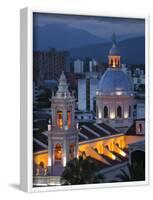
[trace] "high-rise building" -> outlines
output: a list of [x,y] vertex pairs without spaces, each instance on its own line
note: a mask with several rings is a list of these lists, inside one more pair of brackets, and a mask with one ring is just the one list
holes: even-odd
[[39,95],[38,88],[35,84],[35,82],[33,82],[33,101],[34,105],[38,103],[38,97]]
[[98,86],[98,79],[90,79],[90,111],[95,111],[94,106],[94,104],[96,93]]
[[85,111],[87,107],[86,102],[86,79],[79,79],[78,82],[78,110],[83,111]]
[[50,48],[49,51],[37,51],[33,53],[33,59],[34,81],[37,83],[35,84],[39,86],[43,85],[44,80],[48,80],[55,79],[57,80],[62,70],[63,71],[68,72],[70,71],[70,67],[69,52],[67,51],[56,51],[56,49],[54,48]]
[[93,59],[89,61],[89,72],[93,72],[94,71],[95,73],[96,69],[96,68],[98,64],[96,60],[94,59]]
[[83,61],[82,61],[79,59],[78,59],[74,61],[74,72],[77,73],[83,73]]
[[127,68],[126,64],[121,64],[122,71],[127,74]]
[[92,78],[88,79],[79,79],[78,82],[78,110],[83,111],[94,111],[94,97],[96,96],[96,92],[98,85],[98,79],[96,78]]

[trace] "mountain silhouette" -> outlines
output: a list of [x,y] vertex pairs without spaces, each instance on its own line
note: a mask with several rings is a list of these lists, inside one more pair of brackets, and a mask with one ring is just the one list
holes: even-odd
[[[137,38],[132,38],[117,42],[117,45],[120,52],[121,57],[121,61],[122,63],[133,64],[144,64],[145,62],[145,38],[143,37],[135,37]],[[106,43],[97,44],[91,45],[87,45],[83,47],[78,48],[74,48],[70,50],[70,52],[71,58],[75,59],[79,58],[80,59],[84,59],[88,57],[102,60],[103,62],[107,62],[108,56],[109,51],[112,45],[111,41]]]
[[[105,39],[101,38],[81,29],[75,28],[65,24],[49,24],[44,26],[39,26],[35,25],[33,33],[34,37],[34,50],[36,51],[40,50],[41,51],[47,51],[50,47],[54,47],[58,50],[69,50],[71,58],[75,59],[79,58],[84,60],[86,57],[93,58],[102,60],[107,63],[107,58],[109,50],[113,44]],[[138,36],[138,37],[130,35],[122,36],[120,35],[118,38],[118,47],[120,51],[122,58],[122,63],[141,64],[145,64],[145,38]]]
[[59,50],[68,50],[75,47],[79,47],[91,44],[102,43],[105,41],[104,39],[91,34],[86,31],[79,29],[71,27],[65,24],[48,24],[50,25],[40,26],[34,26],[34,33],[33,31],[34,39],[34,50],[48,50],[48,48],[53,47],[54,47]]

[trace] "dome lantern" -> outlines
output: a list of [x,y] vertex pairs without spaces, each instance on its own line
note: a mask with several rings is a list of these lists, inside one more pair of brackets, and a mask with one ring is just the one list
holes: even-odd
[[109,67],[114,68],[119,68],[120,66],[120,54],[118,48],[117,49],[116,35],[117,34],[113,33],[112,40],[113,43],[111,49],[110,48],[108,57],[109,63]]

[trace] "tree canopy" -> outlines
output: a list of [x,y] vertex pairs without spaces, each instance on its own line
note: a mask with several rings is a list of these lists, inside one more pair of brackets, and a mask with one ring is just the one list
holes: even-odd
[[76,158],[68,162],[62,175],[61,180],[62,184],[65,185],[85,184],[99,183],[103,182],[104,178],[101,174],[98,174],[98,173],[101,168],[89,157],[88,157],[84,159],[83,158],[81,155],[78,159]]

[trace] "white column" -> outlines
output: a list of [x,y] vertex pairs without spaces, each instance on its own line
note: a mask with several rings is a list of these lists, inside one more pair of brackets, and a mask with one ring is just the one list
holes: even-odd
[[67,161],[67,152],[66,139],[64,135],[63,151],[63,165],[65,168]]
[[53,156],[52,152],[52,148],[51,139],[49,135],[48,138],[48,174],[51,175],[52,162],[53,160],[52,161]]

